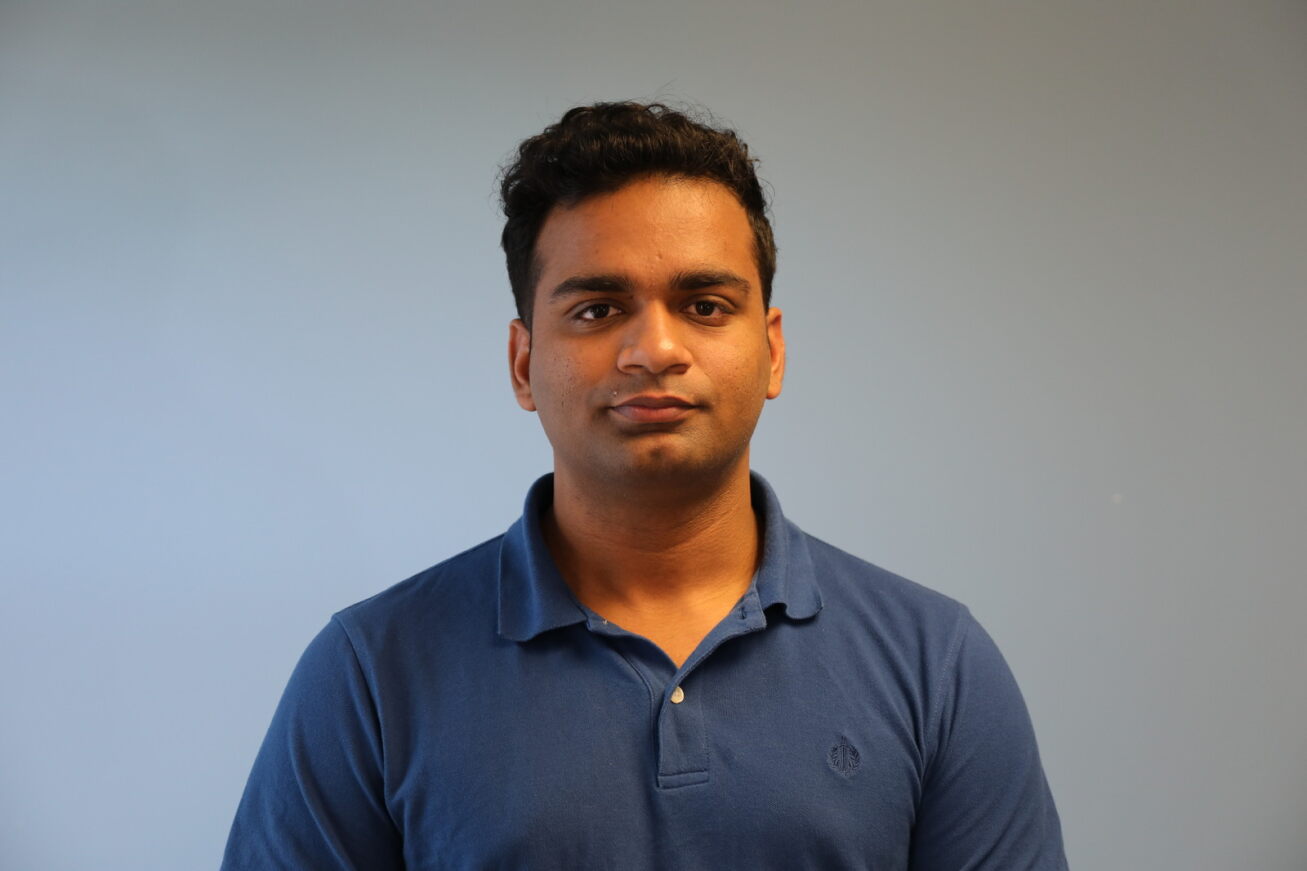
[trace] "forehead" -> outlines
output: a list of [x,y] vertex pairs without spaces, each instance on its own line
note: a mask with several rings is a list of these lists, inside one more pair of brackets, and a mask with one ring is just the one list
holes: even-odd
[[754,239],[747,212],[728,188],[715,181],[669,177],[656,177],[636,180],[611,193],[595,195],[571,206],[556,206],[545,220],[536,243],[539,286],[547,287],[578,272],[611,271],[630,275],[633,280],[655,280],[660,276],[691,268],[714,267],[736,271],[757,288],[759,281],[754,255]]

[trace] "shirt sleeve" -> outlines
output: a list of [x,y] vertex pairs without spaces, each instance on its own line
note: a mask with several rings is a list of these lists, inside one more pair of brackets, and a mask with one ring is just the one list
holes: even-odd
[[382,742],[376,707],[350,638],[342,625],[334,618],[311,642],[293,672],[257,756],[231,829],[222,865],[223,871],[286,869],[326,871],[403,869],[401,838],[384,799]]
[[959,622],[951,668],[946,666],[935,696],[941,700],[935,715],[933,750],[926,765],[921,798],[912,836],[910,868],[914,871],[1063,871],[1067,867],[1057,811],[1043,771],[1028,711],[1011,671],[991,638],[965,608]]

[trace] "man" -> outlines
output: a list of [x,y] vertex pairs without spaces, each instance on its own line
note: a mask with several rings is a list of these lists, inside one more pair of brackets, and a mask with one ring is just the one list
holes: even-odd
[[837,869],[1056,869],[1065,867],[1059,823],[1022,698],[997,648],[962,605],[824,544],[784,519],[775,493],[749,466],[749,442],[764,401],[779,396],[786,363],[781,311],[769,305],[776,250],[752,159],[738,138],[658,105],[602,104],[576,109],[523,145],[503,178],[504,247],[519,317],[510,324],[509,364],[517,402],[538,415],[554,451],[554,470],[531,487],[521,519],[501,535],[335,615],[297,665],[259,755],[229,837],[224,868]]

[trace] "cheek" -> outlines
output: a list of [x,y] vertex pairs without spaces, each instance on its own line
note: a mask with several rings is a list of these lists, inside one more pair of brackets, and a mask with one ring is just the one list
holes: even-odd
[[755,393],[765,393],[770,376],[770,363],[766,345],[764,344],[759,348],[751,348],[747,352],[720,356],[712,361],[711,366],[720,374],[719,379],[724,392],[728,392],[742,404],[753,404]]
[[540,360],[533,359],[531,372],[533,393],[541,418],[552,423],[556,421],[565,425],[583,411],[585,399],[580,368],[574,359],[565,356]]

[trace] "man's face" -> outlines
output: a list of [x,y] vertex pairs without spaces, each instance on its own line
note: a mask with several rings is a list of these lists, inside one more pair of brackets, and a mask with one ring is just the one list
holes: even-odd
[[515,393],[522,408],[536,411],[554,450],[556,467],[581,477],[672,482],[725,471],[747,460],[747,447],[764,401],[779,395],[785,368],[780,309],[764,310],[752,232],[745,210],[727,188],[712,181],[658,177],[633,182],[613,193],[595,196],[570,207],[556,207],[544,222],[535,247],[541,274],[534,293],[531,332],[516,318],[510,326],[509,355]]

